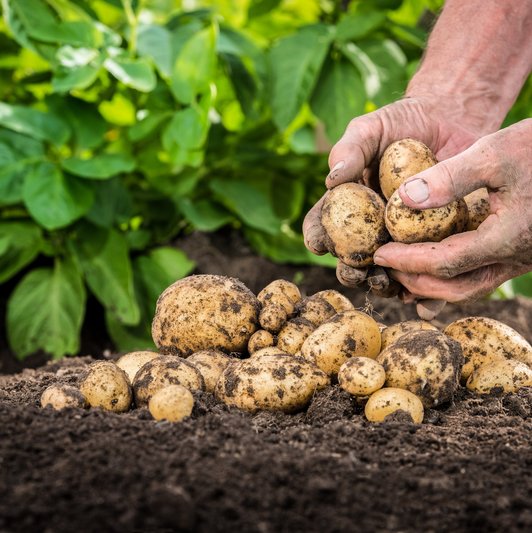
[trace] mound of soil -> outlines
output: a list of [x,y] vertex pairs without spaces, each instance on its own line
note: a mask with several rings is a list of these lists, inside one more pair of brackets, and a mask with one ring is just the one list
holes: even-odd
[[[523,389],[516,394],[475,397],[462,388],[452,403],[427,412],[423,425],[415,425],[399,417],[378,425],[368,423],[354,399],[335,386],[316,394],[307,410],[294,415],[264,412],[251,415],[221,405],[208,393],[197,393],[192,417],[179,424],[155,422],[144,408],[119,415],[96,410],[69,409],[60,413],[39,407],[40,394],[50,383],[76,383],[91,357],[68,359],[0,378],[0,531],[101,532],[240,531],[244,532],[415,531],[532,531],[532,421],[532,389]],[[333,271],[274,265],[251,254],[241,242],[197,235],[179,243],[198,263],[198,272],[238,276],[255,292],[276,277],[297,278],[305,293],[327,288],[338,288]],[[480,302],[464,307],[448,306],[435,325],[443,325],[461,316],[476,314],[501,319],[532,340],[532,302],[525,300]],[[391,323],[415,317],[415,310],[392,300],[371,299],[371,304],[384,322]],[[344,291],[359,307],[366,305],[366,296],[356,291]],[[109,340],[99,339],[102,350]]]

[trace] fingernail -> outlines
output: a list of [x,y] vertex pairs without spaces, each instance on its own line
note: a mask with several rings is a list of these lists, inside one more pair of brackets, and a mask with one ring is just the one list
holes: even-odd
[[404,184],[404,191],[407,196],[413,201],[417,203],[421,203],[425,201],[429,198],[429,190],[428,185],[426,181],[420,178],[408,182]]
[[374,259],[374,263],[380,266],[385,267],[389,267],[391,266],[390,263],[380,256],[376,255],[375,255],[373,259]]
[[342,160],[337,163],[334,166],[331,170],[328,176],[331,179],[335,179],[337,176],[337,172],[342,169],[345,165],[345,161]]

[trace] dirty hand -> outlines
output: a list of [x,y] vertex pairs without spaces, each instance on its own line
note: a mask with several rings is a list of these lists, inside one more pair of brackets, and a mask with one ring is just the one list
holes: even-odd
[[444,161],[406,181],[399,189],[402,200],[409,207],[423,209],[443,206],[479,188],[488,187],[491,214],[476,230],[450,236],[439,243],[427,243],[411,244],[389,243],[378,249],[374,257],[375,263],[391,269],[390,276],[404,285],[414,298],[434,298],[454,302],[471,301],[489,292],[507,280],[532,270],[532,135],[532,119],[528,119],[482,138],[462,153]]

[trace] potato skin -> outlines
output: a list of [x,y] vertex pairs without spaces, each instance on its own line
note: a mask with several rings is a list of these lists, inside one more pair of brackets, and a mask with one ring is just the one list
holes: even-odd
[[354,267],[370,266],[373,262],[373,254],[378,248],[389,240],[389,236],[384,221],[385,204],[378,194],[365,186],[355,183],[344,183],[329,191],[324,201],[321,211],[321,222],[326,234],[325,244],[330,253],[347,265]]
[[329,378],[315,366],[302,358],[288,355],[279,354],[275,355],[261,355],[231,365],[225,370],[217,384],[215,392],[216,397],[228,405],[234,406],[247,411],[254,412],[258,410],[278,410],[286,412],[294,412],[306,406],[310,400],[315,391],[325,387],[330,383]]
[[238,361],[235,358],[227,355],[222,352],[215,350],[204,350],[202,351],[196,352],[187,358],[187,362],[191,363],[200,371],[205,383],[205,390],[212,393],[219,378],[227,366],[233,362]]
[[382,192],[386,199],[389,199],[402,183],[412,176],[437,164],[437,161],[432,152],[424,143],[411,138],[405,138],[389,145],[384,152],[381,158],[379,166],[379,181]]
[[322,298],[314,295],[301,301],[298,307],[298,316],[307,320],[317,327],[336,314],[334,307],[328,302]]
[[135,352],[130,352],[123,355],[116,361],[116,365],[126,373],[131,384],[132,383],[136,374],[145,363],[159,356],[158,352],[148,351],[133,351]]
[[490,212],[489,194],[486,188],[481,188],[465,196],[464,199],[468,209],[468,224],[466,230],[471,231],[476,230],[485,219],[489,216]]
[[261,308],[259,315],[259,324],[262,329],[274,334],[280,330],[286,322],[289,315],[286,310],[281,304],[272,302]]
[[409,320],[394,324],[384,328],[381,332],[381,351],[386,348],[405,334],[411,331],[427,330],[438,331],[438,329],[429,322],[424,320]]
[[158,299],[156,311],[152,326],[152,336],[161,353],[185,356],[204,349],[216,349],[228,352],[242,352],[246,350],[248,340],[257,328],[260,305],[254,294],[239,280],[223,276],[207,275],[195,275],[179,280],[166,289]]
[[456,340],[461,344],[464,356],[464,363],[461,374],[462,379],[466,380],[472,372],[484,364],[501,359],[513,359],[523,362],[532,368],[532,347],[524,337],[505,324],[494,319],[483,317],[466,317],[453,322],[444,329],[444,333]]
[[488,394],[496,390],[507,393],[516,392],[523,387],[532,387],[532,369],[522,362],[510,359],[502,359],[484,364],[477,368],[469,377],[466,385],[468,389],[478,394]]
[[277,348],[289,354],[296,355],[301,349],[302,345],[306,339],[316,328],[314,324],[305,318],[297,317],[287,322],[277,336]]
[[339,292],[335,290],[330,289],[328,290],[323,290],[316,293],[312,296],[323,299],[329,303],[334,309],[336,313],[340,313],[346,311],[355,309],[353,303],[345,296]]
[[248,345],[248,352],[251,354],[261,349],[266,347],[275,345],[275,338],[270,332],[261,329],[256,331],[249,340]]
[[73,407],[80,408],[87,408],[88,404],[86,399],[79,389],[75,387],[67,385],[54,384],[46,388],[41,395],[40,403],[43,408],[49,406],[56,410],[60,410]]
[[351,310],[336,315],[319,327],[307,337],[301,348],[301,353],[303,357],[315,364],[328,375],[336,375],[343,363],[351,357],[360,356],[374,358],[380,353],[381,337],[378,325],[374,319],[361,311]]
[[298,287],[293,283],[283,279],[278,279],[273,281],[261,290],[257,296],[257,298],[263,307],[267,306],[271,303],[275,303],[281,305],[289,315],[293,313],[295,309],[295,304],[301,300],[301,294]]
[[190,391],[181,385],[169,385],[156,392],[149,400],[148,407],[150,413],[155,420],[165,420],[171,422],[178,422],[191,415],[194,404],[194,399]]
[[182,358],[173,356],[161,356],[147,363],[140,369],[135,378],[133,384],[133,390],[135,401],[137,407],[142,407],[146,406],[152,396],[159,390],[170,385],[181,385],[190,390],[205,390],[205,382],[201,373],[193,364]]
[[382,364],[386,372],[386,386],[400,388],[410,391],[420,397],[425,407],[432,407],[450,401],[459,385],[459,378],[463,361],[462,349],[458,342],[438,331],[413,331],[404,335],[381,352],[377,358],[378,362]]
[[341,388],[351,394],[357,396],[368,396],[383,387],[386,379],[386,374],[383,366],[372,358],[364,357],[352,357],[342,364],[338,372],[338,383]]
[[385,421],[387,417],[401,411],[408,414],[413,422],[417,424],[422,423],[424,415],[424,410],[422,401],[414,394],[404,389],[391,387],[387,387],[374,392],[370,397],[365,406],[365,416],[371,422],[380,422]]

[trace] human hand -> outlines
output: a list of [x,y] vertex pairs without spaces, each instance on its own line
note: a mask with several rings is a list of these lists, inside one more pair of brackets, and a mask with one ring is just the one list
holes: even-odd
[[398,191],[405,205],[418,209],[439,207],[482,187],[488,187],[490,203],[490,215],[476,230],[450,236],[439,243],[423,243],[413,244],[389,243],[378,249],[374,256],[375,264],[390,268],[391,277],[401,283],[411,294],[410,298],[434,298],[454,302],[472,301],[494,289],[506,280],[532,270],[532,185],[532,118],[482,138],[462,153],[444,161],[406,181]]

